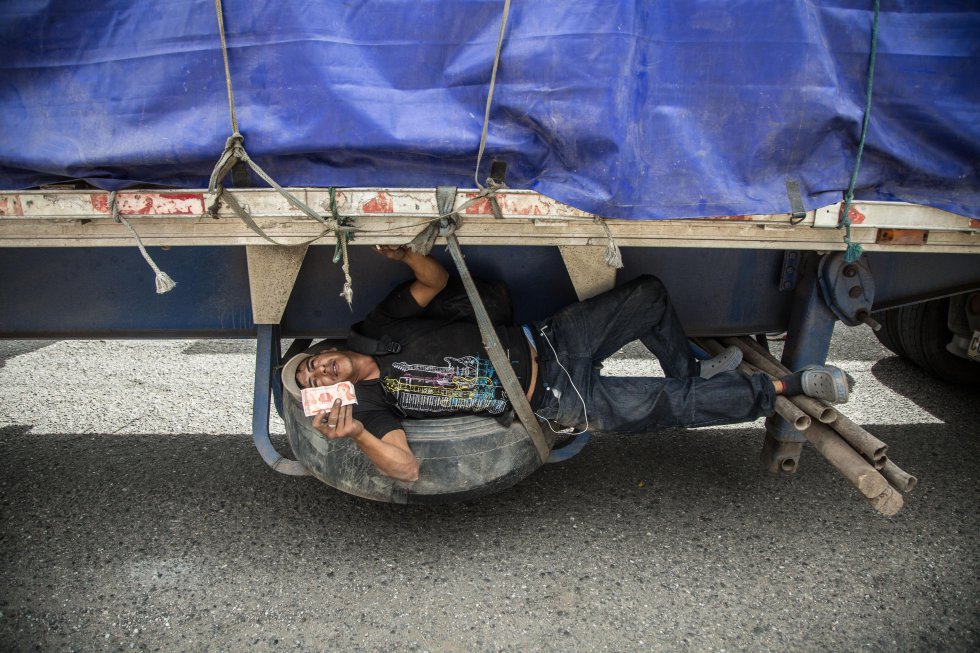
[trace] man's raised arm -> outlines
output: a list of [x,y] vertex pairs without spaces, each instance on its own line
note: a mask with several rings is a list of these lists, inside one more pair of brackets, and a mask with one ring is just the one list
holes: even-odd
[[320,413],[313,419],[313,427],[328,439],[350,438],[363,451],[382,474],[400,481],[413,482],[419,478],[419,463],[411,451],[404,429],[396,429],[379,438],[366,430],[361,422],[353,418],[353,405],[342,406],[339,399],[334,405],[330,413]]
[[425,308],[446,285],[449,278],[449,274],[439,261],[430,256],[425,256],[404,248],[381,247],[376,250],[387,258],[403,262],[413,271],[415,278],[409,289],[412,296],[421,308]]

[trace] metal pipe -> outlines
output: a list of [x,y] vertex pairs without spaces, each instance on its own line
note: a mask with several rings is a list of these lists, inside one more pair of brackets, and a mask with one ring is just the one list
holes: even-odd
[[760,458],[766,468],[773,473],[783,472],[788,473],[795,473],[804,442],[789,442],[776,440],[771,433],[767,432]]
[[[883,468],[888,445],[877,438],[842,414],[834,410],[835,418],[828,422],[818,417],[821,422],[827,423],[835,430],[852,446],[863,455],[879,470]],[[760,358],[768,361],[789,374],[789,371],[768,354],[764,352],[760,346],[749,338],[742,338],[736,342],[752,350],[747,356],[750,360]],[[808,397],[803,398],[818,406],[827,407],[823,403]],[[801,404],[801,408],[807,409]]]
[[[811,418],[801,410],[786,397],[782,396],[776,396],[774,404],[775,411],[795,428],[801,432],[810,427]],[[715,340],[710,338],[704,338],[699,340],[703,348],[713,356],[721,353],[726,348]],[[759,369],[743,361],[738,368],[747,374],[760,373]]]
[[901,493],[889,485],[879,496],[873,499],[867,499],[873,508],[885,516],[893,516],[899,512],[904,504]]
[[775,399],[774,406],[775,411],[795,428],[802,432],[811,426],[812,422],[811,418],[801,410],[791,401],[787,398],[778,394]]
[[834,422],[839,415],[839,412],[831,406],[824,404],[820,401],[804,395],[789,396],[789,400],[799,407],[809,415],[815,418],[819,422],[827,424]]
[[[837,410],[813,398],[802,395],[784,396],[783,398],[817,421],[827,424],[837,419]],[[752,368],[769,375],[774,380],[786,375],[780,372],[778,363],[773,359],[768,361],[759,355],[758,350],[745,351],[749,348],[744,342],[749,338],[723,338],[722,342],[726,345],[733,345],[741,349],[743,354]],[[801,431],[806,430],[809,424],[801,428],[794,423],[795,428]],[[723,350],[725,345],[716,344]],[[789,423],[794,422],[790,418]],[[704,339],[706,343],[709,339]]]
[[887,480],[831,428],[821,423],[814,423],[804,433],[808,441],[867,499],[874,500],[881,496],[889,486]]
[[[832,408],[834,418],[826,422],[820,419],[821,409],[830,408],[818,401],[808,397],[792,397],[792,400],[803,399],[810,409],[818,413],[815,417],[819,420],[804,430],[805,437],[868,501],[875,510],[886,516],[896,515],[905,504],[901,495],[888,481],[904,491],[910,491],[918,480],[901,470],[883,455],[888,446]],[[747,338],[721,338],[721,342],[708,338],[702,338],[704,348],[715,355],[727,345],[734,345],[741,348],[746,360],[739,367],[747,372],[762,371],[775,378],[791,373],[757,343]],[[794,401],[795,405],[805,411],[805,407]],[[778,396],[777,401],[786,397]],[[837,427],[844,428],[841,433]]]
[[900,468],[888,458],[886,457],[882,472],[886,479],[895,487],[903,492],[907,493],[913,490],[917,484],[917,477],[909,474]]
[[879,470],[885,466],[888,445],[877,438],[842,414],[838,414],[837,419],[829,425],[836,431],[853,447],[870,461]]
[[[802,432],[811,425],[811,419],[784,396],[776,396],[774,404],[775,411],[796,429]],[[712,338],[702,338],[697,340],[701,347],[714,357],[724,351],[725,347]],[[749,375],[760,372],[759,369],[743,361],[739,364],[739,369]]]
[[[741,338],[723,338],[722,343],[738,346],[742,349],[745,358],[752,364],[769,374],[774,378],[778,379],[792,373],[766,351],[751,338],[743,337]],[[820,401],[804,395],[795,395],[787,398],[810,416],[822,423],[831,423],[838,417],[838,410]]]
[[[810,426],[812,422],[811,418],[792,401],[791,398],[781,395],[776,395],[774,403],[774,408],[776,412],[788,422],[792,424],[794,428],[801,432],[806,430]],[[739,365],[739,369],[750,375],[757,373],[766,374],[756,367],[744,361]],[[771,375],[766,375],[771,379]]]

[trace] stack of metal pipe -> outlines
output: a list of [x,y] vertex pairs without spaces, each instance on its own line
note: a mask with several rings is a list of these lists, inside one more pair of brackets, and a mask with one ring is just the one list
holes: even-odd
[[[915,486],[918,479],[904,471],[888,458],[886,444],[839,412],[833,405],[803,395],[793,396],[779,395],[775,404],[776,412],[804,434],[806,438],[865,498],[880,513],[890,516],[898,513],[903,506],[902,492],[910,492]],[[742,371],[749,374],[761,372],[776,380],[791,373],[761,345],[750,337],[713,339],[709,338],[699,339],[700,345],[712,355],[718,354],[727,346],[738,346],[743,353]]]

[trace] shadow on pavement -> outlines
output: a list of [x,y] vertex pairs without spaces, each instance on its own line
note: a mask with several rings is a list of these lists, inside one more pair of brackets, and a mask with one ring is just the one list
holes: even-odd
[[18,356],[34,352],[56,343],[58,340],[0,340],[0,368],[4,367],[7,361]]
[[[184,620],[189,631],[239,642],[232,608],[261,621],[277,610],[297,624],[311,605],[337,608],[307,625],[310,641],[328,641],[332,625],[379,608],[384,615],[405,609],[405,600],[419,600],[427,610],[447,600],[451,614],[474,619],[488,610],[509,610],[515,596],[527,597],[507,619],[534,633],[543,623],[532,606],[556,604],[561,610],[547,617],[580,636],[590,632],[577,615],[606,622],[646,601],[650,620],[673,608],[681,587],[694,593],[688,619],[702,612],[708,596],[740,605],[747,588],[760,592],[782,591],[793,615],[852,596],[889,596],[865,616],[862,598],[847,607],[845,651],[861,641],[885,650],[887,642],[921,643],[924,650],[949,650],[948,643],[965,644],[977,630],[970,603],[954,599],[974,595],[975,577],[969,573],[976,548],[980,486],[974,466],[980,442],[954,436],[967,428],[929,424],[885,429],[904,467],[922,480],[902,514],[889,520],[875,514],[822,458],[808,449],[797,475],[773,476],[759,466],[762,429],[674,430],[635,436],[598,435],[581,455],[563,464],[545,467],[508,491],[469,503],[431,507],[378,504],[342,494],[313,479],[279,476],[263,464],[247,435],[30,435],[20,426],[4,428],[0,442],[0,639],[50,649],[101,647],[110,629],[103,611],[128,618],[120,642],[141,628],[176,650],[196,648],[153,620],[162,612]],[[765,626],[741,648],[758,649],[789,616],[750,622]],[[459,604],[453,594],[471,589],[485,607]],[[805,615],[790,624],[790,633],[824,619]],[[883,633],[868,635],[884,618],[892,627]],[[963,634],[945,631],[950,623],[966,629]],[[915,592],[897,592],[911,582],[917,582]],[[592,593],[611,602],[593,602]]]
[[[972,421],[975,429],[980,420],[980,386],[971,387],[947,383],[930,376],[908,361],[896,355],[881,359],[871,367],[871,373],[878,381],[899,395],[905,397],[935,417],[949,423]],[[976,366],[980,375],[980,365]]]

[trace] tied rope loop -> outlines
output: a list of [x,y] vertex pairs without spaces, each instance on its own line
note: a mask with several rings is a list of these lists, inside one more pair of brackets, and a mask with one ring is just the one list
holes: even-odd
[[[232,132],[212,172],[209,182],[207,202],[207,215],[215,219],[223,197],[228,205],[245,224],[267,241],[278,245],[305,246],[319,239],[331,231],[335,231],[342,251],[345,284],[341,294],[351,308],[353,293],[347,251],[347,236],[354,228],[342,223],[335,206],[335,188],[330,189],[331,211],[334,219],[332,223],[279,184],[250,157],[244,147],[244,138],[239,129],[235,107],[221,0],[214,0],[222,52]],[[230,192],[226,194],[221,182],[224,178],[239,162],[246,163],[258,176],[287,200],[295,208],[324,226],[323,231],[314,238],[298,243],[281,243],[268,236],[254,221],[246,208],[239,203]]]
[[311,218],[327,227],[326,231],[332,230],[334,226],[305,203],[281,186],[264,171],[248,154],[244,147],[244,138],[240,132],[236,132],[226,140],[225,147],[212,172],[209,182],[207,205],[207,211],[210,218],[215,216],[225,189],[219,183],[238,162],[246,163],[259,177],[278,192],[293,206]]
[[224,189],[218,184],[237,163],[244,162],[269,185],[286,198],[288,202],[311,218],[329,227],[329,223],[313,209],[290,193],[275,181],[255,162],[248,155],[244,147],[244,138],[239,129],[235,108],[230,71],[227,42],[225,34],[221,0],[214,0],[221,44],[232,131],[232,135],[226,141],[225,147],[212,173],[209,184],[209,215],[214,215],[212,210],[216,205]]
[[866,90],[866,99],[861,130],[854,167],[839,218],[838,228],[844,227],[846,231],[844,241],[847,245],[844,260],[849,263],[856,261],[863,254],[863,248],[852,240],[850,210],[853,199],[863,151],[866,141],[870,121],[873,85],[879,25],[880,0],[875,0],[873,18]]
[[129,230],[136,241],[139,250],[144,259],[155,273],[155,284],[157,294],[163,294],[170,291],[176,286],[176,282],[167,274],[158,267],[150,256],[143,244],[140,237],[133,227],[126,218],[121,215],[117,202],[117,195],[116,191],[110,191],[108,199],[108,205],[111,215],[115,222],[125,225]]

